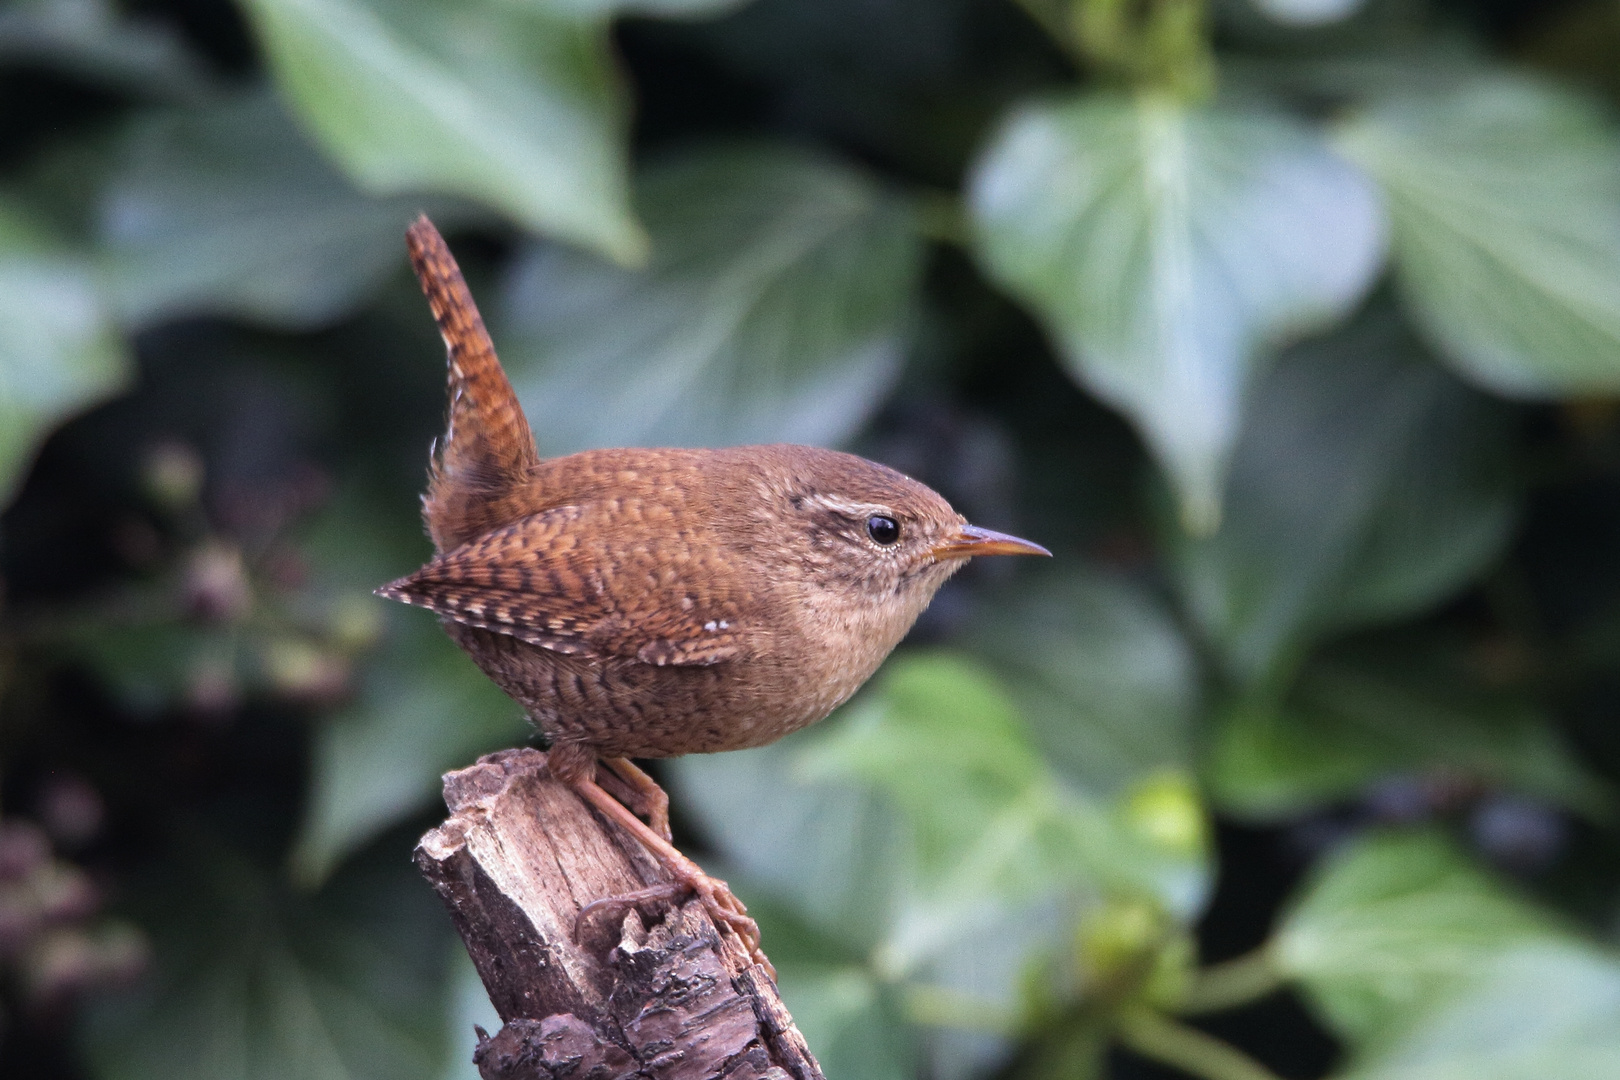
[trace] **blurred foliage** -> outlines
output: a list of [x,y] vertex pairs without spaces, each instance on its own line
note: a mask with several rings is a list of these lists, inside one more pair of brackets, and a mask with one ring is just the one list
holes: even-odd
[[407,850],[436,815],[438,774],[529,736],[521,715],[422,615],[369,596],[426,555],[415,502],[443,406],[440,344],[403,262],[402,228],[424,209],[452,236],[546,454],[604,445],[804,441],[855,448],[933,483],[974,521],[1031,535],[1059,553],[1049,566],[976,565],[946,590],[874,684],[827,723],[763,749],[656,765],[674,793],[678,839],[731,881],[759,916],[789,1004],[833,1080],[1132,1077],[1575,1080],[1620,1074],[1620,329],[1620,9],[1602,0],[469,0],[7,0],[0,4],[0,1065],[8,1078],[470,1077],[471,1024],[495,1022]]

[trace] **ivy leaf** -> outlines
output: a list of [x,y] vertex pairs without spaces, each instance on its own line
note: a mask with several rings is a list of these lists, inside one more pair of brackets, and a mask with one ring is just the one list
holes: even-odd
[[[676,791],[742,874],[736,883],[753,882],[770,904],[783,905],[830,944],[818,953],[779,954],[785,988],[798,976],[846,979],[851,968],[893,992],[935,1027],[978,1033],[980,1060],[992,1060],[1017,1022],[1031,960],[1070,947],[1073,923],[1111,896],[1145,897],[1175,918],[1191,919],[1208,885],[1201,817],[1191,789],[1157,778],[1108,805],[1065,788],[1034,748],[1006,691],[980,666],[943,654],[898,660],[854,703],[825,724],[764,749],[672,762]],[[1173,816],[1185,827],[1163,828]]]
[[1232,705],[1220,718],[1208,767],[1213,794],[1226,811],[1264,820],[1288,818],[1332,802],[1356,797],[1383,779],[1429,775],[1460,777],[1523,791],[1601,820],[1613,809],[1613,794],[1579,765],[1545,710],[1503,687],[1485,684],[1471,671],[1468,656],[1399,636],[1370,647],[1336,651],[1309,664],[1282,704],[1246,700]]
[[1297,347],[1258,385],[1227,487],[1227,515],[1218,534],[1187,539],[1171,526],[1167,540],[1186,605],[1232,677],[1252,686],[1282,679],[1313,642],[1327,634],[1421,612],[1469,580],[1499,552],[1513,523],[1515,487],[1506,464],[1512,443],[1509,410],[1467,389],[1424,358],[1387,313],[1376,312],[1338,336]]
[[90,266],[36,227],[37,215],[0,196],[0,508],[10,502],[40,442],[61,420],[123,389],[130,375],[128,357],[103,305]]
[[1188,768],[1192,763],[1192,714],[1198,696],[1196,658],[1168,613],[1139,587],[1128,580],[1086,568],[1055,568],[1021,576],[1016,586],[987,596],[970,638],[975,648],[1001,672],[1046,760],[1090,792],[1109,798],[1142,778],[1165,769]]
[[1384,225],[1376,188],[1308,131],[1274,114],[1188,107],[1160,97],[1089,96],[1021,108],[1006,122],[975,170],[970,189],[976,250],[991,276],[1030,306],[1052,334],[1074,378],[1132,418],[1177,488],[1184,519],[1194,531],[1209,531],[1219,522],[1221,490],[1250,376],[1271,346],[1341,317],[1358,301],[1383,262]]
[[906,1080],[917,1075],[916,1049],[906,1032],[905,1017],[895,993],[859,966],[796,965],[785,974],[780,988],[783,998],[826,1074],[849,1080]]
[[525,227],[592,248],[624,263],[645,258],[647,239],[631,213],[628,188],[626,96],[613,62],[605,19],[568,4],[477,0],[451,5],[400,0],[252,0],[247,4],[277,81],[322,145],[362,187],[377,194],[430,191],[462,196],[500,210]]
[[193,108],[161,111],[140,117],[128,128],[101,203],[99,227],[108,289],[123,320],[138,327],[181,314],[235,315],[294,330],[325,325],[354,309],[401,265],[404,229],[421,207],[415,200],[377,200],[362,195],[305,140],[269,92],[249,92]]
[[652,261],[642,272],[625,270],[558,246],[539,247],[520,260],[509,283],[499,325],[503,357],[541,444],[551,453],[614,445],[707,445],[773,441],[835,444],[857,429],[885,395],[900,369],[922,252],[909,207],[851,170],[786,148],[758,146],[691,155],[648,172],[638,201],[653,238]]
[[1335,1028],[1356,1042],[1381,1038],[1419,1025],[1424,1013],[1467,991],[1493,963],[1524,948],[1574,942],[1552,919],[1493,883],[1436,834],[1372,834],[1339,853],[1321,870],[1283,922],[1272,947],[1280,969],[1300,980]]
[[1346,19],[1354,15],[1363,7],[1365,0],[1252,0],[1255,7],[1276,22],[1292,28],[1313,28],[1323,26]]
[[1511,951],[1481,966],[1470,981],[1469,989],[1395,1040],[1379,1041],[1358,1056],[1344,1080],[1583,1080],[1620,1073],[1620,957],[1582,944],[1541,944]]
[[686,18],[718,14],[745,5],[750,0],[527,0],[529,2],[560,14],[594,15],[606,18],[616,15],[636,16],[654,18]]
[[785,898],[797,919],[823,934],[845,942],[855,956],[875,949],[896,917],[912,855],[908,836],[893,808],[864,786],[807,776],[799,764],[806,742],[814,746],[822,732],[816,731],[758,749],[722,755],[680,758],[668,764],[673,787],[682,805],[697,814],[706,832],[743,877],[768,894]]
[[154,967],[134,990],[112,996],[92,1011],[81,1040],[95,1076],[105,1080],[215,1080],[220,1077],[297,1077],[315,1080],[439,1080],[446,1059],[446,978],[452,940],[438,904],[397,849],[358,862],[315,897],[297,892],[216,839],[194,833],[136,880],[126,907],[153,942]]
[[1339,134],[1340,147],[1381,182],[1389,199],[1398,285],[1419,324],[1457,371],[1488,388],[1513,396],[1544,397],[1612,392],[1620,387],[1620,131],[1593,104],[1573,94],[1518,79],[1476,79],[1449,93],[1391,99],[1348,124]]
[[1436,834],[1374,834],[1339,852],[1319,874],[1283,925],[1271,949],[1280,969],[1300,979],[1330,1022],[1355,1048],[1344,1080],[1577,1080],[1613,1074],[1620,1060],[1620,955],[1587,941],[1484,876]]
[[50,67],[69,75],[106,86],[114,90],[172,97],[199,94],[208,81],[204,70],[173,30],[158,21],[126,17],[108,0],[15,0],[0,11],[0,63]]

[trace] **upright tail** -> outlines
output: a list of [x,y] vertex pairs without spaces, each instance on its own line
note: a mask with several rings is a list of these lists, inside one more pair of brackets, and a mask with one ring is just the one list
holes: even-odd
[[424,521],[438,551],[443,552],[493,529],[509,524],[522,513],[521,485],[539,459],[531,431],[458,266],[439,232],[424,214],[406,232],[411,263],[428,300],[448,352],[448,417],[446,431],[431,465],[429,485],[423,500]]

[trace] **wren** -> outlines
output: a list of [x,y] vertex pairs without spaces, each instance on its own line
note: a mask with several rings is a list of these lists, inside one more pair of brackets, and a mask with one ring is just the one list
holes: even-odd
[[406,233],[410,256],[449,353],[447,432],[433,455],[422,514],[437,555],[417,572],[376,590],[379,595],[430,609],[481,669],[523,708],[548,741],[547,768],[605,814],[629,830],[670,870],[678,888],[695,890],[718,924],[738,933],[761,963],[757,928],[723,883],[706,875],[669,843],[667,795],[628,759],[672,757],[761,746],[825,717],[867,680],[908,631],[942,584],[973,555],[1050,554],[1036,544],[970,525],[931,489],[889,468],[847,453],[786,444],[710,449],[608,449],[543,460],[458,268],[435,226],[421,216]]

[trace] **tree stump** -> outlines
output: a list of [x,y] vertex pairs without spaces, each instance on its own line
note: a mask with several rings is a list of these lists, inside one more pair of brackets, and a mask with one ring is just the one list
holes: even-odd
[[591,902],[666,883],[663,868],[616,826],[599,817],[571,789],[549,776],[540,750],[499,751],[443,778],[449,820],[421,837],[415,862],[444,900],[504,1026],[493,1038],[481,1033],[474,1059],[484,1080],[646,1080],[825,1080],[770,979],[734,934],[719,932],[698,901],[654,901],[593,916],[575,932],[578,913]]

